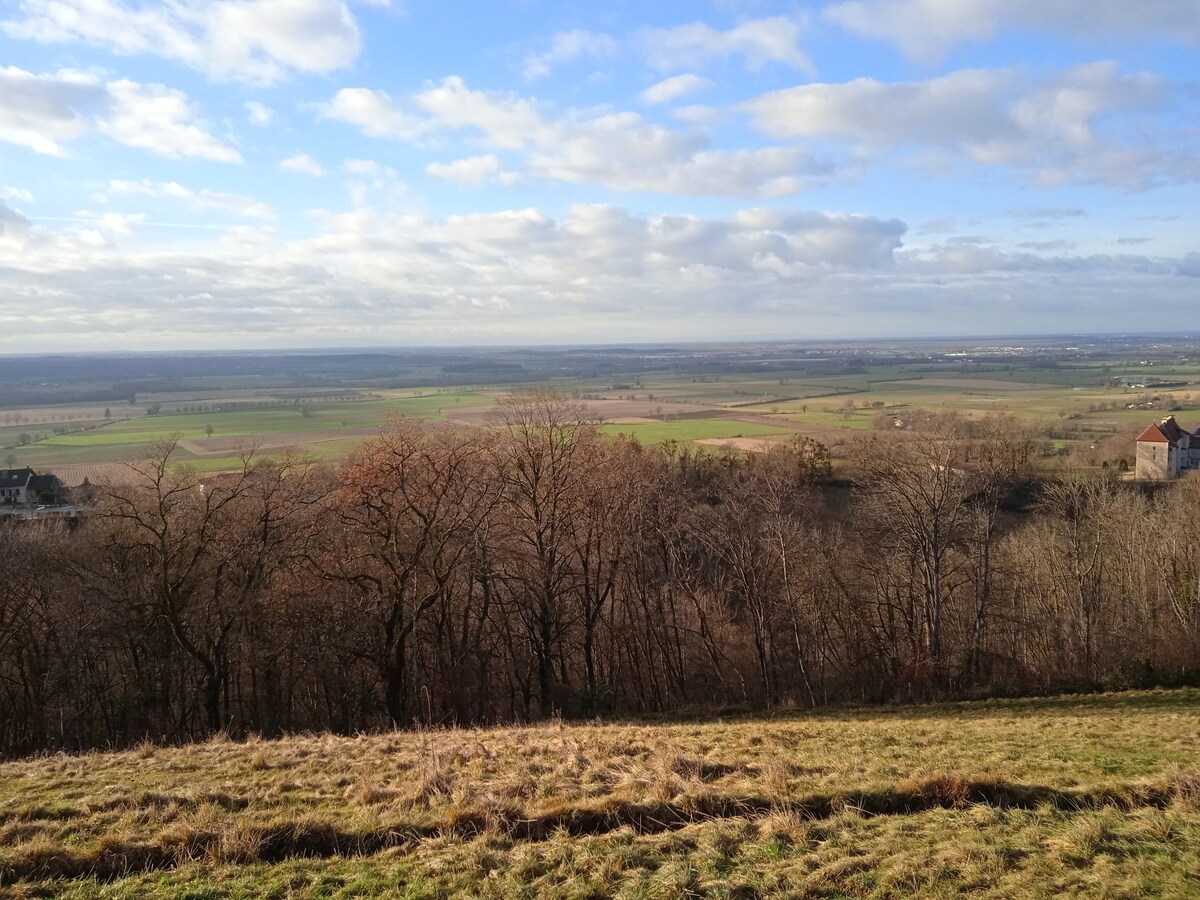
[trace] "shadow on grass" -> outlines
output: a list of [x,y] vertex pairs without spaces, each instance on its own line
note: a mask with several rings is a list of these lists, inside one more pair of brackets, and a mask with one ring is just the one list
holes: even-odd
[[579,807],[528,818],[515,809],[460,813],[441,823],[427,826],[400,823],[363,832],[347,832],[327,823],[305,821],[264,826],[235,823],[224,830],[175,832],[155,844],[101,843],[83,851],[65,848],[34,848],[0,866],[0,886],[20,882],[90,878],[106,881],[198,861],[232,864],[275,863],[290,859],[367,856],[392,848],[413,848],[423,841],[451,836],[472,837],[489,833],[517,842],[541,842],[559,834],[574,837],[602,835],[626,828],[646,836],[715,820],[754,819],[784,812],[812,820],[827,819],[849,811],[864,816],[910,815],[940,809],[963,809],[976,806],[1010,809],[1048,808],[1069,812],[1106,808],[1120,809],[1161,808],[1177,803],[1200,808],[1200,777],[1182,774],[1158,783],[1120,786],[1097,791],[1066,791],[1044,786],[1011,783],[1001,780],[971,780],[955,775],[941,775],[878,791],[815,795],[791,799],[703,794],[687,798],[683,803],[612,803],[602,807]]

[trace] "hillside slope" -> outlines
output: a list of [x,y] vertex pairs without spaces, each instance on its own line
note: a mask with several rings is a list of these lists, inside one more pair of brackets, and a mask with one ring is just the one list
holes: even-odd
[[124,753],[48,757],[0,765],[0,895],[69,897],[602,896],[950,896],[966,889],[985,897],[1042,896],[1066,891],[1098,896],[1195,896],[1200,883],[1200,690],[1178,690],[1024,701],[858,710],[674,724],[548,724],[535,727],[412,732],[356,737],[314,736],[242,743],[221,740],[180,748],[143,747]]

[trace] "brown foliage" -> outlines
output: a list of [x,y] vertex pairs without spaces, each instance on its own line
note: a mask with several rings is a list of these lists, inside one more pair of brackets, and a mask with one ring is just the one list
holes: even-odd
[[[103,496],[80,528],[18,524],[0,528],[0,553],[8,564],[0,593],[0,753],[108,745],[152,745],[209,735],[325,729],[348,732],[408,725],[673,711],[694,707],[798,705],[1141,684],[1189,675],[1200,661],[1200,539],[1191,524],[1197,484],[1167,485],[1151,501],[1116,480],[1066,477],[1036,486],[1028,469],[1037,444],[1003,416],[969,426],[948,419],[923,432],[861,444],[850,460],[853,491],[829,480],[829,454],[809,440],[758,455],[716,454],[605,439],[577,406],[550,391],[514,394],[494,429],[450,430],[398,419],[339,470],[318,469],[303,460],[246,458],[242,472],[214,478],[176,467],[170,443]],[[695,768],[682,758],[658,780],[663,794]],[[422,791],[454,790],[426,772]]]

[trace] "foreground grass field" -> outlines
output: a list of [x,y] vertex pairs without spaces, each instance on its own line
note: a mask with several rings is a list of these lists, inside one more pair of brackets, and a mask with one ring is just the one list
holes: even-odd
[[352,738],[320,736],[240,743],[219,740],[186,748],[143,747],[123,753],[52,757],[0,765],[0,892],[6,896],[123,897],[557,897],[956,896],[1197,896],[1200,883],[1200,690],[1184,690],[1041,700],[843,711],[661,725],[599,724],[410,732]]

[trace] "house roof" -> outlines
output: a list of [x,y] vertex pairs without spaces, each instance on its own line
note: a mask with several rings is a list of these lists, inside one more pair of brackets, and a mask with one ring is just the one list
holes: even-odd
[[1160,423],[1150,425],[1136,439],[1138,443],[1152,442],[1157,443],[1169,443],[1177,445],[1181,445],[1186,441],[1190,444],[1192,438],[1200,435],[1200,431],[1193,435],[1181,428],[1173,416],[1165,416]]
[[27,490],[32,493],[53,492],[57,492],[61,486],[59,479],[54,474],[44,474],[42,475],[33,475],[29,480],[26,486]]
[[1166,416],[1159,425],[1159,430],[1163,433],[1169,442],[1178,443],[1185,437],[1191,436],[1180,427],[1173,416]]
[[35,477],[34,471],[28,467],[23,469],[8,469],[0,470],[0,487],[8,488],[17,487],[24,487],[31,478]]
[[1151,442],[1160,443],[1169,443],[1168,439],[1156,424],[1152,424],[1136,439],[1137,443]]

